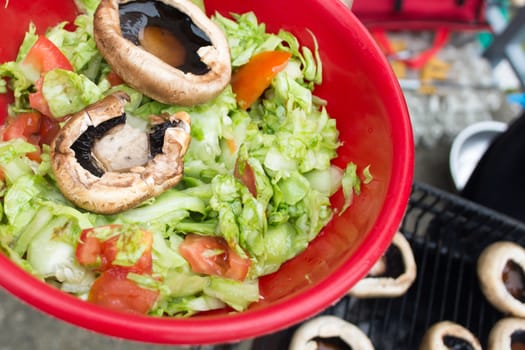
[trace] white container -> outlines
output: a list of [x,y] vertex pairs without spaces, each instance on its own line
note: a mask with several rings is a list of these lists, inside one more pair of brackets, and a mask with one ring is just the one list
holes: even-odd
[[483,121],[472,124],[461,131],[455,138],[452,144],[449,156],[449,165],[452,179],[457,190],[460,191],[463,189],[479,161],[490,145],[494,138],[503,132],[507,129],[507,123],[496,121]]

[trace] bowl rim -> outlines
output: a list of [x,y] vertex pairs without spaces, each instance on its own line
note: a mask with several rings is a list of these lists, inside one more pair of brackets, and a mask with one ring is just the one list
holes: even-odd
[[[394,146],[399,152],[395,157],[403,160],[402,164],[394,162],[382,209],[379,214],[376,223],[361,243],[359,248],[333,273],[301,294],[290,298],[278,301],[264,308],[229,315],[220,323],[215,316],[181,319],[133,315],[115,312],[86,302],[48,285],[25,272],[6,256],[0,253],[0,264],[4,268],[3,276],[18,276],[16,280],[9,278],[0,278],[0,285],[26,303],[48,314],[78,326],[110,336],[149,343],[187,345],[229,343],[252,338],[280,330],[313,316],[336,302],[345,295],[348,290],[346,286],[354,284],[365,275],[376,260],[384,253],[397,230],[405,212],[412,186],[414,159],[414,149],[412,129],[405,99],[398,82],[386,58],[375,44],[371,35],[364,26],[341,1],[325,2],[321,0],[315,0],[332,13],[344,12],[348,23],[365,36],[371,45],[367,50],[387,69],[383,87],[392,94],[391,105],[395,105],[398,113],[405,121],[407,127],[396,129],[393,137],[396,142]],[[174,328],[178,328],[182,331],[174,333]],[[35,289],[43,292],[34,293]]]

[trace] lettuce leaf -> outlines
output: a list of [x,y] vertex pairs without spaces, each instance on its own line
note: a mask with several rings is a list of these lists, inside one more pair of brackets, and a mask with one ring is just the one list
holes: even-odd
[[93,82],[83,75],[61,69],[55,69],[45,73],[42,91],[44,96],[49,106],[50,110],[55,117],[60,117],[77,112],[94,103],[101,99],[102,95],[102,91]]

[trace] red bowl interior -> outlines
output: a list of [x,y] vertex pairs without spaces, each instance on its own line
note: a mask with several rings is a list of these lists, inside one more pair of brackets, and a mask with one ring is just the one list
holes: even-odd
[[[336,215],[330,223],[302,254],[285,264],[278,272],[261,279],[260,284],[264,299],[245,312],[236,314],[216,313],[181,319],[145,317],[116,313],[84,302],[55,289],[31,277],[4,256],[0,255],[1,270],[0,285],[28,304],[67,322],[111,336],[154,343],[179,344],[204,344],[232,342],[277,331],[315,315],[341,298],[371,267],[387,248],[403,217],[412,185],[414,148],[410,120],[401,90],[387,62],[364,27],[339,1],[311,0],[264,1],[248,0],[205,0],[209,14],[219,11],[224,15],[253,11],[270,32],[282,28],[293,32],[303,44],[313,47],[310,31],[314,33],[319,43],[324,72],[323,84],[315,92],[328,101],[328,112],[336,119],[343,143],[336,163],[343,166],[351,160],[361,168],[370,164],[374,180],[364,188],[360,196],[356,196],[352,205],[342,216]],[[45,31],[46,26],[74,18],[75,8],[72,1],[46,1],[18,0],[9,2],[7,8],[1,8],[0,32],[10,41],[4,41],[0,49],[0,63],[14,58],[30,20],[36,24],[39,32]],[[0,118],[4,117],[9,96],[0,95]],[[343,197],[335,194],[333,201],[335,205],[341,205]]]

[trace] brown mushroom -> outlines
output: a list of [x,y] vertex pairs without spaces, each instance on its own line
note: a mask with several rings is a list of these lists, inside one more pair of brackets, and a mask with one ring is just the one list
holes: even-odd
[[463,349],[480,350],[482,349],[479,341],[468,329],[456,323],[449,321],[442,321],[433,325],[426,331],[419,348],[421,350],[440,350]]
[[139,0],[135,1],[119,0],[102,0],[94,15],[94,36],[98,49],[117,75],[121,77],[126,83],[153,99],[167,104],[190,105],[203,103],[217,96],[229,83],[231,76],[231,61],[228,43],[224,33],[190,0]]
[[521,350],[525,349],[525,319],[520,318],[508,317],[500,320],[494,325],[489,334],[488,345],[488,350]]
[[477,272],[482,291],[489,302],[495,307],[501,311],[519,317],[525,317],[525,249],[516,243],[507,241],[501,241],[492,244],[485,248],[478,259],[477,268]]
[[[335,316],[326,315],[316,317],[305,322],[297,329],[293,335],[289,346],[289,350],[305,350],[346,348],[364,350],[374,350],[374,346],[368,336],[357,326],[342,319]],[[333,343],[341,343],[341,347],[337,347]]]
[[183,176],[183,157],[190,143],[190,119],[188,113],[182,112],[173,115],[153,117],[150,131],[134,130],[126,124],[126,115],[123,108],[130,98],[124,92],[117,92],[73,115],[61,129],[51,146],[51,164],[58,186],[66,197],[77,206],[93,212],[107,214],[117,213],[137,205],[149,198],[156,196],[177,184]]
[[403,295],[410,287],[413,283],[416,277],[417,271],[415,260],[410,245],[402,233],[397,232],[394,237],[391,244],[384,255],[376,262],[366,277],[362,279],[347,293],[351,296],[361,298],[394,297]]

